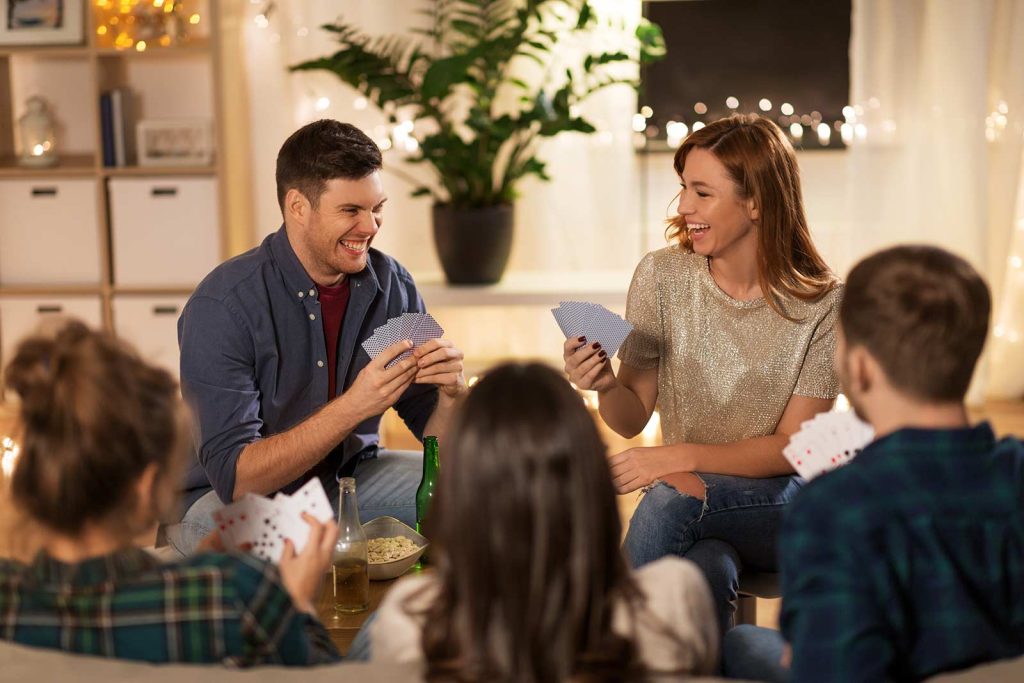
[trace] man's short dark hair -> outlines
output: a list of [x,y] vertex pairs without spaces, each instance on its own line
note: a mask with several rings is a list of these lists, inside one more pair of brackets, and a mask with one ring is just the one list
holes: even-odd
[[278,154],[276,166],[276,179],[279,204],[283,213],[285,197],[289,189],[295,188],[308,199],[314,209],[318,207],[320,197],[325,190],[327,181],[334,179],[359,180],[382,168],[382,156],[379,148],[367,135],[353,125],[330,119],[322,119],[304,126],[295,132],[284,142]]
[[987,335],[991,303],[988,287],[980,275],[967,261],[940,248],[928,246],[900,246],[876,253],[857,264],[849,275],[840,309],[840,323],[848,346],[862,345],[877,360],[895,388],[919,399],[937,403],[963,401]]

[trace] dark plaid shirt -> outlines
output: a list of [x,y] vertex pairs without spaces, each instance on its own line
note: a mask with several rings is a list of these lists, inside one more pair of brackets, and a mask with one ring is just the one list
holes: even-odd
[[784,598],[780,629],[793,649],[792,681],[909,681],[982,662],[1024,654],[1024,446],[1014,438],[996,442],[991,428],[985,422],[977,427],[953,430],[902,429],[871,444],[851,464],[808,484],[792,503],[784,520],[779,550]]
[[322,625],[307,614],[296,612],[276,567],[247,555],[201,554],[180,563],[162,564],[142,550],[134,548],[75,564],[64,564],[41,553],[30,566],[0,559],[0,638],[26,645],[59,649],[72,652],[148,662],[222,663],[239,666],[262,664],[307,665],[337,661],[341,658]]

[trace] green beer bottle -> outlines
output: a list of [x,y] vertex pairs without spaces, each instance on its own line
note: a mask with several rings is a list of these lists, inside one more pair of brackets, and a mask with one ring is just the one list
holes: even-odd
[[[416,529],[417,533],[423,534],[423,526],[433,498],[439,469],[438,441],[436,436],[425,436],[424,441],[423,466],[423,473],[421,481],[417,489],[415,498],[416,510]],[[417,565],[417,568],[429,560],[425,555]]]

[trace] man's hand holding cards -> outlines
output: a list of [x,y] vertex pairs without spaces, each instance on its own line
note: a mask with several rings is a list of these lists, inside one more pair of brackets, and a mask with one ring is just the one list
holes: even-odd
[[280,493],[271,500],[254,494],[246,494],[239,500],[213,513],[221,543],[225,550],[242,549],[270,562],[279,563],[287,539],[291,541],[296,553],[301,553],[307,543],[310,533],[310,525],[302,518],[303,512],[322,524],[333,522],[334,513],[319,479],[313,478],[291,496]]
[[809,481],[814,478],[844,465],[854,458],[874,437],[874,430],[870,425],[862,421],[851,411],[845,412],[826,412],[817,414],[813,419],[803,422],[800,431],[792,435],[789,443],[783,450],[783,455],[801,477]]

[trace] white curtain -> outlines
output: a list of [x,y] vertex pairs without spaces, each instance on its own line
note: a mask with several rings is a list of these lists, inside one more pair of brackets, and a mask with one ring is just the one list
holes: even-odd
[[[985,395],[1018,397],[1024,394],[1024,17],[1024,0],[854,0],[851,45],[851,104],[855,109],[853,144],[844,153],[812,152],[800,154],[808,212],[817,239],[832,266],[843,275],[856,260],[879,248],[905,241],[939,244],[966,257],[989,278],[995,298],[992,339],[970,396],[975,403]],[[603,132],[592,136],[566,135],[545,143],[541,152],[555,181],[524,183],[517,210],[516,237],[510,272],[631,271],[643,252],[661,245],[662,219],[676,189],[669,156],[638,157],[632,152],[630,118],[636,107],[635,93],[625,87],[596,96],[584,109]],[[380,139],[385,133],[383,116],[360,100],[358,94],[327,73],[288,74],[287,65],[334,51],[328,36],[317,27],[341,15],[373,34],[399,33],[417,24],[424,0],[276,0],[265,21],[257,14],[270,3],[235,0],[243,15],[243,65],[248,86],[255,235],[262,236],[280,225],[272,173],[278,147],[296,127],[324,115],[352,122]],[[385,156],[385,181],[390,198],[385,225],[375,243],[421,277],[440,273],[431,241],[430,199],[409,199],[405,173],[427,180],[426,169],[405,165],[394,149]],[[640,0],[603,0],[597,6],[632,22],[640,15]],[[509,324],[508,352],[520,353],[530,345],[514,338],[517,325]],[[523,325],[525,337],[536,328]]]
[[851,41],[851,103],[855,108],[856,136],[847,155],[846,211],[851,220],[842,238],[845,266],[877,248],[908,241],[938,244],[969,259],[991,283],[996,304],[988,353],[971,391],[972,403],[984,396],[1020,396],[1024,391],[1024,307],[1022,303],[1024,236],[1020,230],[1024,197],[1022,166],[1024,115],[1024,0],[855,0]]

